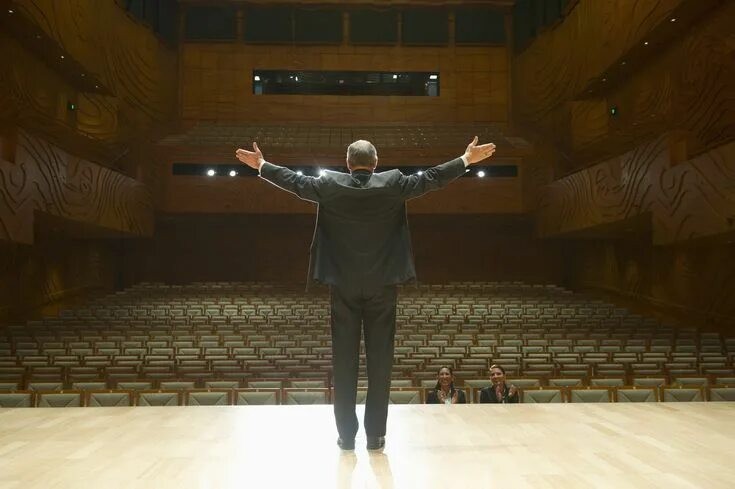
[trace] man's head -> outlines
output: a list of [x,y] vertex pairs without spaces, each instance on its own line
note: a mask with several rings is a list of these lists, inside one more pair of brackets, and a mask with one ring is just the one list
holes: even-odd
[[348,146],[346,160],[348,169],[352,171],[359,169],[373,171],[377,165],[378,158],[377,156],[377,152],[373,144],[365,140],[357,140]]

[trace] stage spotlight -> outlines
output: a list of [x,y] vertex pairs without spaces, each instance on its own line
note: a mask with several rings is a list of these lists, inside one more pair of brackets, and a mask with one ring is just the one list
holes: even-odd
[[670,22],[672,22],[672,23],[677,21],[677,20],[676,18],[672,18],[671,17]]
[[234,177],[238,175],[237,171],[233,170],[232,169],[229,173],[230,178],[231,177]]
[[470,169],[466,169],[465,172],[466,173],[470,171]]
[[15,13],[14,12],[14,10],[10,9],[8,9],[8,13],[11,14]]
[[417,173],[417,175],[422,175],[423,173],[422,169],[421,171],[420,169]]
[[438,79],[438,75],[434,74],[433,74],[429,76],[429,79],[432,80],[436,80]]
[[481,178],[483,178],[487,175],[486,174],[483,170],[479,170],[477,173],[477,176]]
[[208,177],[209,176],[212,177],[216,175],[216,171],[215,170],[210,168],[211,169],[208,169],[206,173]]
[[649,43],[650,42],[646,41],[644,43],[645,46],[649,45]]
[[66,56],[62,55],[61,54],[60,59],[64,60],[62,59],[65,59],[65,57]]
[[397,74],[393,74],[392,77],[394,80],[398,79],[398,75]]
[[325,171],[327,170],[320,169],[319,172],[319,176],[325,176],[327,172]]
[[261,81],[261,79],[259,75],[255,75],[254,77],[254,81],[259,82],[257,81]]
[[302,174],[304,173],[300,170],[296,171],[296,174],[300,176],[304,175]]

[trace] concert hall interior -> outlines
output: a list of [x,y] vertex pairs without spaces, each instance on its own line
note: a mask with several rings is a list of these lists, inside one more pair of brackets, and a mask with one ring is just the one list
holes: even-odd
[[[0,0],[0,487],[295,487],[539,487],[731,487],[735,474],[731,457],[735,428],[735,1],[720,0]],[[417,280],[398,284],[385,450],[367,450],[362,418],[367,392],[366,348],[361,345],[356,398],[361,428],[354,453],[336,445],[330,288],[308,282],[311,246],[323,233],[321,207],[266,182],[268,165],[254,170],[234,155],[257,144],[267,162],[292,169],[300,182],[350,178],[345,156],[351,143],[367,139],[378,151],[377,173],[399,170],[407,180],[435,183],[433,166],[466,156],[473,137],[496,150],[443,188],[405,204]],[[451,367],[453,392],[462,391],[466,406],[428,405],[441,390],[441,367]],[[518,402],[480,403],[483,395],[504,396],[491,376],[499,364]]]

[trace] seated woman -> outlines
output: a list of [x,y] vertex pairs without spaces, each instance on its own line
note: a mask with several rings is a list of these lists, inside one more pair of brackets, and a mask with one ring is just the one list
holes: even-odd
[[464,390],[454,388],[454,376],[451,367],[446,366],[439,368],[437,384],[434,389],[427,394],[426,404],[462,404],[466,403],[466,398]]
[[499,365],[495,364],[490,367],[490,378],[493,386],[483,388],[480,392],[480,403],[519,403],[519,398],[518,389],[513,385],[508,386],[506,383],[506,377],[504,368]]

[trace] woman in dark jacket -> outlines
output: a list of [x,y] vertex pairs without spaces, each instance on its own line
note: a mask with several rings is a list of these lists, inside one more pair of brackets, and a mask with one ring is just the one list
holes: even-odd
[[466,404],[466,398],[464,391],[460,389],[455,389],[453,372],[451,367],[446,366],[439,368],[437,384],[434,389],[427,394],[426,404]]
[[480,403],[519,403],[519,398],[518,389],[513,385],[507,385],[505,371],[502,366],[495,364],[490,367],[490,378],[493,386],[483,388],[480,392]]

